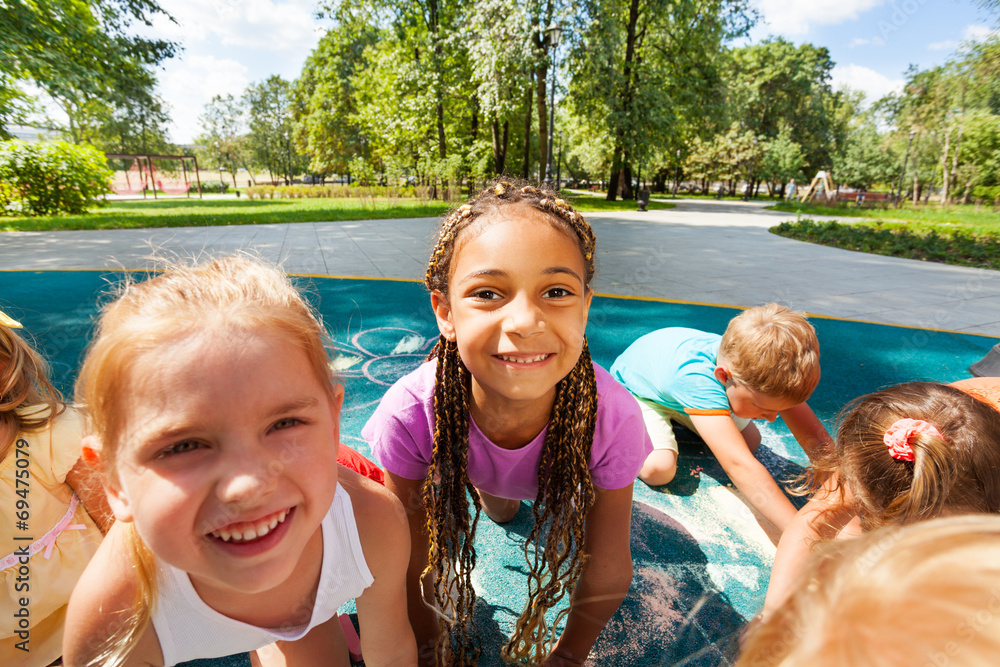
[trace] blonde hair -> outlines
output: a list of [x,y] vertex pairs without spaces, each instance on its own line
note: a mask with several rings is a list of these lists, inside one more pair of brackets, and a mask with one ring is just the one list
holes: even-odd
[[[948,513],[1000,513],[1000,414],[989,405],[952,386],[930,382],[913,382],[902,384],[857,398],[845,408],[832,454],[815,464],[817,481],[831,471],[839,471],[839,479],[852,493],[857,511],[866,530],[892,523],[908,523]],[[923,420],[933,425],[943,437],[922,433],[909,440],[915,454],[913,462],[892,458],[884,441],[885,432],[897,421],[906,418]]]
[[818,384],[820,376],[818,340],[814,329],[803,314],[792,311],[776,303],[769,304],[747,309],[730,321],[720,343],[718,356],[727,363],[734,382],[771,397],[787,398],[798,403],[805,402]]
[[[176,266],[142,283],[126,279],[117,298],[102,309],[95,337],[87,352],[76,383],[76,396],[85,417],[87,432],[97,435],[101,441],[105,475],[114,481],[116,456],[129,430],[124,418],[135,366],[149,354],[156,354],[168,345],[209,329],[249,330],[265,329],[304,351],[317,378],[332,398],[335,384],[326,347],[327,336],[320,321],[280,269],[254,257],[238,256],[214,259],[194,266]],[[156,596],[155,559],[132,524],[128,525],[126,535],[139,582],[134,615],[117,629],[91,664],[121,664],[148,626]]]
[[48,377],[49,366],[38,352],[10,327],[0,324],[0,461],[5,457],[8,449],[20,432],[36,432],[45,428],[64,411],[65,407],[61,394],[51,383]]
[[891,527],[869,533],[857,539],[824,543],[813,553],[793,595],[766,620],[749,628],[737,667],[843,667],[895,667],[899,665],[944,665],[968,667],[992,667],[1000,654],[1000,517],[993,515],[970,515],[935,519],[904,527]]
[[[538,469],[538,492],[532,508],[534,524],[523,545],[529,569],[528,604],[517,620],[512,638],[500,651],[504,661],[537,665],[543,662],[552,645],[554,628],[569,612],[563,609],[550,624],[545,613],[571,594],[585,566],[584,542],[587,514],[596,499],[589,468],[597,411],[596,379],[586,339],[574,369],[558,383]],[[479,498],[467,475],[471,375],[459,355],[456,343],[442,336],[430,356],[437,358],[434,401],[435,423],[432,458],[422,491],[429,543],[428,565],[423,574],[434,577],[434,603],[452,617],[440,618],[435,657],[437,665],[475,665],[480,653],[470,633],[476,596],[471,577],[476,558],[474,537],[481,510]],[[577,242],[585,265],[585,284],[588,288],[594,273],[595,235],[584,217],[550,191],[500,179],[444,219],[426,272],[426,286],[447,296],[453,261],[460,233],[475,223],[488,224],[496,213],[515,207],[527,207],[544,215],[545,222],[561,229]],[[473,519],[469,521],[469,496],[473,499]]]

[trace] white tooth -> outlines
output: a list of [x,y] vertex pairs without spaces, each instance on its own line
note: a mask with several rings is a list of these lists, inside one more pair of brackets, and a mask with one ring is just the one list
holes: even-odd
[[219,532],[219,537],[225,541],[229,541],[231,535],[229,531],[223,531]]
[[278,518],[273,518],[269,524],[269,530],[273,529],[277,526],[279,522]]
[[252,527],[251,529],[244,531],[242,538],[244,541],[248,541],[254,539],[257,535],[256,531]]
[[256,537],[261,538],[259,537],[263,537],[266,535],[270,532],[270,528],[266,526],[263,527],[258,529]]

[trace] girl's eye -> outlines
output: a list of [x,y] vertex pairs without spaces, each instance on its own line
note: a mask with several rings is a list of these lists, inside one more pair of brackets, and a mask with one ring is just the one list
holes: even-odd
[[551,289],[546,292],[546,296],[553,298],[564,298],[572,295],[571,291],[565,288],[560,287],[556,287]]
[[481,300],[493,300],[501,298],[495,291],[488,289],[481,289],[472,293],[473,298]]
[[289,428],[301,423],[299,419],[295,418],[285,418],[276,422],[273,426],[273,430],[281,430]]
[[169,446],[160,452],[157,458],[163,458],[196,450],[200,447],[200,443],[193,440],[187,440],[175,443]]

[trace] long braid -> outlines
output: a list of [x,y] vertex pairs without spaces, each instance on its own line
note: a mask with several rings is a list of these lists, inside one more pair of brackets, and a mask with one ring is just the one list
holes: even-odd
[[[434,451],[422,492],[423,501],[427,515],[427,531],[429,538],[429,562],[420,580],[434,573],[434,601],[439,610],[439,625],[444,641],[438,641],[436,649],[437,665],[475,665],[480,651],[473,643],[470,625],[475,598],[471,577],[476,558],[473,539],[482,508],[467,473],[469,418],[468,394],[471,376],[459,356],[456,343],[442,338],[430,356],[437,356],[434,409],[435,417]],[[475,511],[471,526],[469,520],[469,504],[467,492],[472,495]]]
[[[502,651],[503,658],[541,665],[551,648],[553,629],[545,619],[545,612],[570,595],[582,572],[585,557],[582,551],[586,518],[595,498],[589,467],[597,410],[597,390],[592,362],[586,342],[575,368],[558,384],[538,470],[539,488],[533,509],[534,525],[525,543],[525,557],[530,567],[528,605],[517,621],[513,637]],[[471,376],[459,356],[456,343],[442,337],[428,358],[437,358],[433,455],[423,489],[430,548],[426,574],[435,573],[434,600],[442,612],[436,656],[438,665],[475,665],[479,654],[470,631],[475,598],[470,575],[475,563],[474,537],[482,506],[467,473]],[[510,205],[524,204],[553,216],[577,238],[586,268],[585,282],[588,286],[594,274],[595,236],[586,219],[559,197],[534,187],[502,181],[491,185],[469,203],[453,211],[442,223],[426,274],[426,287],[446,296],[456,240],[461,231],[485,215]],[[469,496],[476,511],[469,525]],[[556,626],[569,611],[565,609],[556,620]]]
[[[538,469],[539,487],[533,508],[534,524],[525,543],[525,551],[530,567],[528,605],[518,620],[513,637],[502,650],[502,657],[509,661],[524,660],[542,662],[551,648],[554,629],[570,610],[564,608],[550,628],[543,614],[573,591],[586,559],[582,551],[586,517],[595,500],[589,467],[589,462],[596,422],[597,395],[595,374],[586,342],[577,365],[557,386],[555,401]],[[528,549],[529,544],[537,544],[533,552]]]

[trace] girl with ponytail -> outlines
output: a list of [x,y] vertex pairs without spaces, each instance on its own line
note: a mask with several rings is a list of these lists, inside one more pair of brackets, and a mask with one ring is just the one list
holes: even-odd
[[778,607],[799,583],[798,576],[814,543],[820,540],[851,536],[889,525],[904,525],[944,515],[1000,512],[1000,413],[987,401],[979,383],[958,383],[954,386],[928,382],[910,382],[860,397],[845,408],[845,415],[837,434],[835,452],[812,467],[816,495],[801,509],[779,542],[765,605],[765,616]]
[[[443,221],[425,276],[441,336],[428,361],[390,388],[363,432],[387,472],[386,483],[407,509],[412,539],[407,601],[422,665],[475,665],[480,650],[470,626],[475,602],[471,573],[475,564],[474,534],[482,510],[496,523],[510,521],[520,511],[521,501],[532,500],[533,527],[524,545],[529,570],[528,603],[501,655],[505,660],[533,665],[582,665],[597,637],[628,591],[632,576],[629,534],[633,482],[651,446],[638,408],[629,393],[591,360],[584,333],[592,294],[595,236],[582,216],[552,192],[500,180]],[[545,614],[559,604],[563,609],[552,621]],[[565,619],[565,628],[556,641],[554,628]]]

